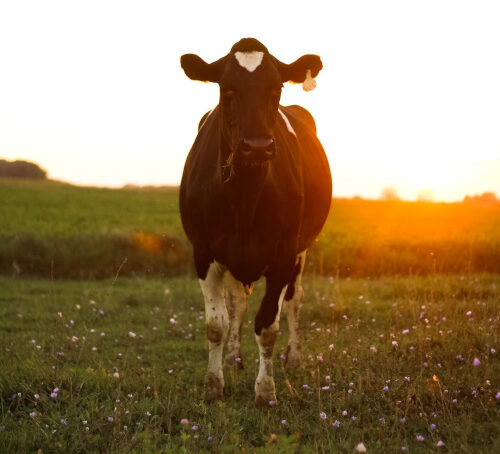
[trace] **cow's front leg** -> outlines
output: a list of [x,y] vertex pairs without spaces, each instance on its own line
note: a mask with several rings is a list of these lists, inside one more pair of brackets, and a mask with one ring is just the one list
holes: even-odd
[[260,355],[259,362],[259,370],[255,385],[255,405],[260,407],[270,405],[276,402],[275,384],[273,377],[273,369],[272,358],[274,346],[278,333],[281,308],[287,285],[274,283],[268,279],[266,293],[263,300],[255,321],[255,333]]
[[227,366],[236,366],[241,369],[243,368],[243,364],[241,356],[241,336],[243,320],[248,306],[245,289],[242,283],[236,279],[228,272],[226,275],[226,281],[228,293],[228,298],[230,317],[230,330],[226,356],[225,360]]
[[209,354],[208,367],[205,379],[205,401],[210,402],[223,399],[224,381],[222,365],[222,360],[223,348],[228,329],[228,316],[224,299],[223,280],[225,268],[217,262],[212,262],[209,266],[205,279],[200,279],[200,283],[205,301],[206,327],[207,336],[209,343]]

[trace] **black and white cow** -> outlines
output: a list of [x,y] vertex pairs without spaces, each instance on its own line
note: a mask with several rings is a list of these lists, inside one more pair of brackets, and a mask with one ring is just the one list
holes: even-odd
[[[276,401],[272,362],[272,352],[277,335],[283,300],[290,333],[287,355],[288,364],[300,364],[300,349],[297,330],[303,293],[301,282],[306,252],[320,231],[328,215],[332,194],[330,170],[325,153],[317,137],[314,119],[304,108],[295,105],[286,107],[279,105],[283,82],[310,83],[322,68],[321,59],[315,55],[304,55],[292,64],[284,64],[269,53],[265,46],[253,38],[244,38],[234,45],[229,54],[210,64],[190,53],[181,57],[181,65],[189,79],[219,83],[220,100],[218,105],[201,119],[197,136],[186,161],[180,189],[180,211],[185,232],[193,245],[195,266],[205,300],[206,328],[209,345],[208,370],[205,377],[205,400],[210,401],[222,399],[224,384],[222,364],[223,347],[229,328],[230,332],[226,362],[241,361],[240,342],[243,317],[247,307],[246,294],[260,277],[266,277],[266,292],[255,320],[255,334],[260,353],[260,364],[255,386],[255,403],[262,406]],[[224,279],[226,283],[230,318],[227,313],[223,284]]]

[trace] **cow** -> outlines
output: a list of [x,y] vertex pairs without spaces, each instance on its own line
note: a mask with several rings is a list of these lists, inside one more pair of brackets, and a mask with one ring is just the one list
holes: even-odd
[[[273,56],[262,43],[253,38],[245,38],[234,44],[227,55],[212,63],[207,63],[197,55],[188,54],[181,56],[181,66],[189,79],[220,84],[219,104],[201,118],[198,133],[186,160],[180,188],[180,210],[183,227],[193,247],[194,264],[204,298],[206,331],[209,345],[208,367],[204,382],[204,398],[208,402],[224,399],[224,381],[222,364],[224,343],[229,331],[226,364],[242,365],[240,345],[243,319],[247,306],[246,298],[255,282],[264,276],[266,280],[265,294],[255,319],[255,334],[260,354],[258,375],[255,384],[255,405],[264,406],[276,403],[272,358],[283,303],[289,326],[289,336],[286,360],[288,365],[298,366],[301,359],[298,331],[299,316],[303,295],[301,282],[307,251],[321,230],[328,215],[332,196],[330,168],[323,148],[317,137],[314,119],[306,109],[296,105],[286,107],[279,104],[284,82],[310,83],[323,67],[318,55],[304,55],[291,64],[283,63]],[[227,288],[227,308],[224,287],[224,280]]]

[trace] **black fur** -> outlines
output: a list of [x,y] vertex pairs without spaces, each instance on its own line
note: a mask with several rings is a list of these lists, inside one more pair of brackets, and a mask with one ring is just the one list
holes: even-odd
[[[186,234],[193,245],[196,271],[200,279],[205,279],[209,265],[214,260],[226,266],[234,277],[247,286],[262,276],[266,276],[266,292],[256,319],[255,330],[257,334],[274,322],[278,309],[279,297],[284,286],[294,282],[297,274],[296,255],[309,248],[325,222],[331,202],[331,178],[327,158],[315,132],[314,121],[306,110],[298,106],[280,107],[279,100],[283,76],[300,79],[308,68],[316,75],[322,64],[317,56],[304,56],[291,65],[284,65],[271,56],[263,45],[254,39],[246,38],[235,44],[232,51],[259,50],[266,53],[261,64],[253,73],[241,67],[231,53],[211,65],[191,56],[183,56],[183,67],[188,77],[200,80],[216,79],[221,87],[221,98],[219,104],[210,115],[206,115],[186,161],[180,189],[180,204],[181,218]],[[247,138],[272,138],[277,153],[267,160],[257,161],[239,159],[242,153],[241,146]],[[291,133],[278,112],[278,108],[285,114],[296,134]]]

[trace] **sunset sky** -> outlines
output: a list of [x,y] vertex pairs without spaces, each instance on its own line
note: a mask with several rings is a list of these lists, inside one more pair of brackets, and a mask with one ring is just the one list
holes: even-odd
[[400,1],[225,1],[25,1],[19,0],[0,3],[0,158],[34,160],[47,170],[51,178],[84,185],[119,186],[129,183],[163,185],[180,183],[184,161],[193,141],[199,118],[218,102],[218,85],[190,81],[179,66],[179,57],[184,53],[196,53],[209,62],[222,57],[240,37],[257,37],[278,59],[289,63],[307,52],[321,55],[325,67],[317,79],[317,90],[306,94],[299,85],[285,85],[281,104],[299,103],[309,109],[317,121],[318,134],[328,154],[333,176],[333,195],[378,198],[383,187],[393,186],[404,199],[414,200],[422,189],[432,190],[436,200],[461,200],[464,195],[494,190],[500,197],[500,1]]

